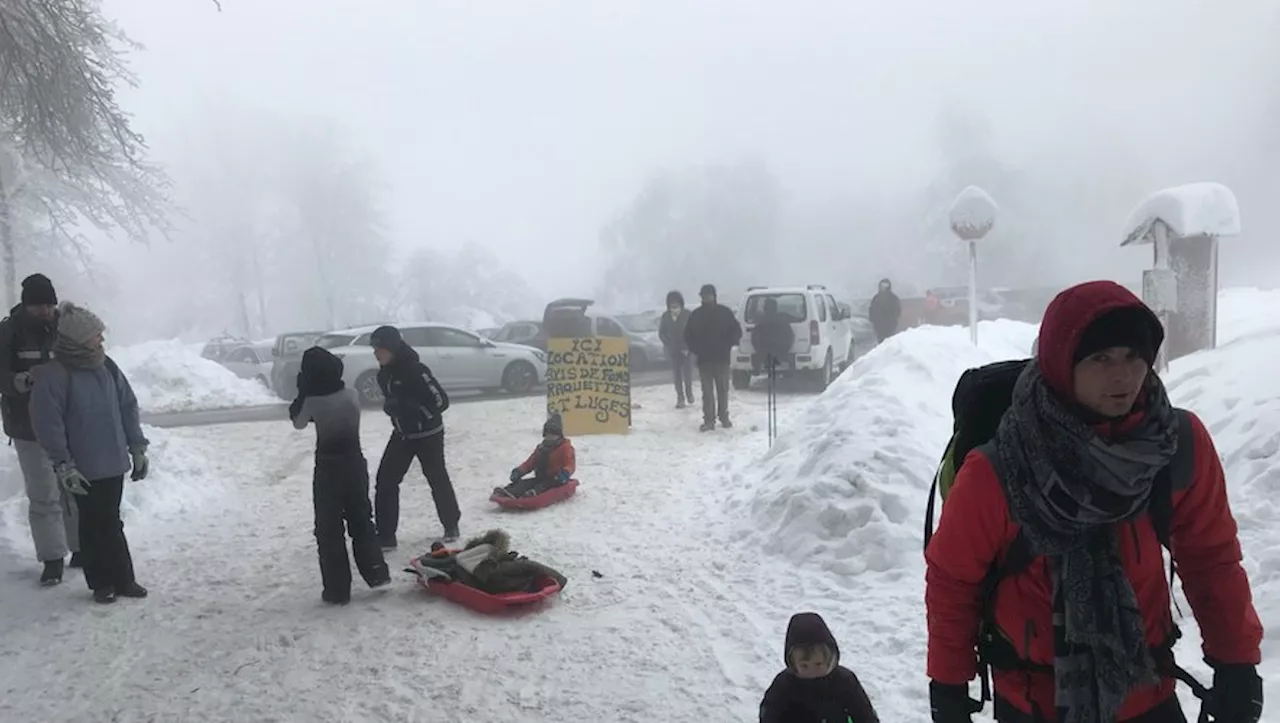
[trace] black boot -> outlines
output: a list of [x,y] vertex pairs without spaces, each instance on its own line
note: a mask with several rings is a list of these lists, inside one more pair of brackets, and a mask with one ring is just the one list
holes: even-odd
[[397,548],[397,541],[395,535],[378,535],[379,546],[384,550],[392,550]]
[[349,603],[350,599],[350,593],[342,594],[334,592],[324,591],[322,594],[322,600],[327,603],[337,605],[345,605]]
[[64,561],[60,558],[55,560],[45,561],[43,571],[39,581],[42,586],[51,586],[56,585],[62,582],[64,567]]
[[445,542],[453,542],[458,540],[460,536],[459,528],[456,525],[452,527],[446,528],[442,540]]
[[116,588],[116,594],[121,597],[140,599],[148,597],[148,590],[136,582],[132,582],[127,585]]
[[93,601],[100,604],[111,604],[116,602],[117,598],[116,592],[114,587],[104,587],[93,591]]

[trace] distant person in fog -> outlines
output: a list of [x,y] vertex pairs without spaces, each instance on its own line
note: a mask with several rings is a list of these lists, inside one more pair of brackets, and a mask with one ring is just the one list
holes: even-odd
[[871,299],[868,316],[879,342],[883,342],[898,331],[901,314],[901,302],[898,296],[892,291],[892,282],[887,278],[880,280],[878,293]]
[[691,313],[685,306],[684,298],[681,292],[673,290],[666,295],[667,313],[663,314],[659,326],[659,337],[672,364],[674,384],[677,394],[677,409],[693,403],[692,390],[692,360],[684,335]]
[[685,341],[689,349],[697,358],[702,394],[704,422],[700,429],[704,432],[714,430],[717,418],[725,429],[732,427],[728,409],[728,390],[732,349],[741,341],[742,329],[732,310],[718,302],[716,287],[707,283],[700,290],[701,306],[691,313],[685,331]]

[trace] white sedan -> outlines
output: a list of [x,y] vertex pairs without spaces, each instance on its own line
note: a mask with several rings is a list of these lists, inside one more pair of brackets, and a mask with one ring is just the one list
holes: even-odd
[[[476,389],[487,391],[504,390],[513,393],[527,393],[546,379],[546,355],[533,347],[492,341],[462,328],[432,323],[411,323],[397,326],[405,342],[411,346],[447,390]],[[315,343],[342,358],[344,365],[344,382],[356,390],[365,404],[379,404],[383,398],[376,382],[378,365],[370,345],[370,334],[378,327],[369,326],[325,333]]]

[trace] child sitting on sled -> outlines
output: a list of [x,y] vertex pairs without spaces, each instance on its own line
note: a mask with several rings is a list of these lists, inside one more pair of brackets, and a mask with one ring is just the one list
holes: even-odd
[[[564,436],[561,418],[554,414],[543,426],[543,439],[524,463],[513,469],[510,476],[511,485],[494,488],[494,496],[511,498],[535,496],[552,488],[567,483],[575,472],[576,465],[575,452],[571,442]],[[535,476],[526,478],[531,473]]]
[[759,723],[878,723],[879,719],[856,675],[850,670],[839,665],[839,651],[835,638],[819,614],[809,612],[793,615],[787,628],[784,652],[786,669],[777,675],[765,694],[760,707]]

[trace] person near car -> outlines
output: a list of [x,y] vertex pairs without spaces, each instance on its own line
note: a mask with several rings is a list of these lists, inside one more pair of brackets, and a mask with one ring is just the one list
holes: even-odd
[[729,375],[732,350],[741,340],[742,329],[732,310],[717,302],[717,292],[714,285],[706,284],[700,290],[701,305],[691,313],[686,323],[684,338],[687,348],[696,358],[701,384],[704,420],[700,429],[704,432],[714,430],[717,417],[724,428],[732,428],[728,406]]
[[376,380],[384,398],[384,411],[391,419],[393,430],[385,449],[376,474],[374,513],[379,542],[384,549],[394,549],[397,545],[400,486],[414,458],[418,460],[429,485],[439,520],[444,528],[444,542],[455,541],[459,536],[460,510],[445,461],[445,434],[443,414],[449,407],[449,398],[441,385],[413,348],[404,342],[399,330],[392,326],[380,326],[371,334],[370,341],[380,367]]
[[120,512],[126,473],[136,482],[145,479],[149,471],[148,441],[141,430],[139,404],[124,372],[104,353],[104,324],[92,311],[66,301],[60,306],[53,360],[37,369],[30,404],[32,426],[36,437],[51,461],[61,488],[76,497],[84,577],[96,603],[114,603],[118,597],[145,598],[149,592],[137,582]]
[[900,298],[892,291],[892,283],[890,279],[884,277],[879,283],[878,293],[871,299],[868,316],[877,337],[878,342],[883,342],[898,331],[902,309]]
[[686,307],[684,298],[680,291],[673,290],[666,295],[667,313],[663,314],[659,323],[659,338],[672,365],[674,383],[677,394],[677,409],[693,404],[692,385],[692,359],[684,335],[691,313]]
[[57,334],[57,296],[51,280],[38,272],[22,280],[20,301],[0,323],[0,412],[4,430],[16,452],[29,505],[28,519],[37,559],[44,567],[39,581],[43,585],[55,585],[62,581],[67,553],[71,552],[70,567],[80,567],[77,507],[59,485],[50,460],[35,436],[29,413],[30,395],[36,368],[51,361]]
[[937,294],[931,289],[926,291],[923,304],[921,323],[928,325],[940,325],[943,320],[941,301]]
[[[954,479],[936,532],[926,548],[927,667],[935,723],[968,723],[977,705],[969,699],[968,684],[979,670],[974,640],[985,614],[994,638],[1013,642],[1000,661],[991,660],[997,722],[1047,721],[1185,723],[1175,690],[1172,646],[1179,635],[1172,616],[1170,578],[1165,568],[1161,528],[1201,635],[1203,656],[1215,674],[1201,719],[1235,723],[1256,723],[1261,716],[1263,685],[1257,672],[1264,629],[1254,605],[1222,466],[1208,428],[1191,412],[1174,408],[1153,365],[1165,332],[1155,314],[1126,288],[1109,281],[1093,281],[1061,291],[1044,313],[1035,360],[1023,368],[994,440],[970,453]],[[992,565],[1010,554],[1017,539],[1025,540],[1032,561],[990,587]],[[1156,527],[1160,509],[1167,523]],[[983,599],[995,601],[984,614]]]

